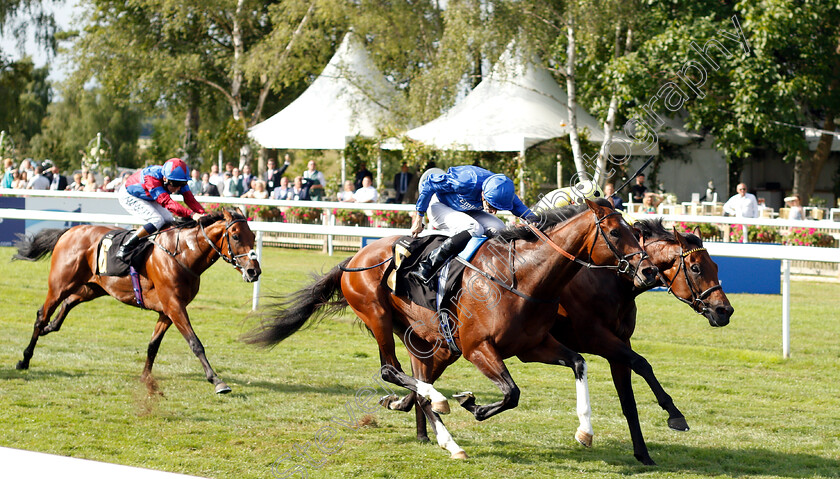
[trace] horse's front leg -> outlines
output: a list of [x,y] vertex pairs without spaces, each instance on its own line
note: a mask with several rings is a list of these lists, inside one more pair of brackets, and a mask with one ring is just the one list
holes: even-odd
[[582,356],[556,340],[553,336],[547,335],[541,344],[525,353],[518,355],[518,358],[524,362],[539,362],[547,364],[567,366],[573,370],[575,376],[576,396],[576,409],[580,424],[575,433],[575,439],[586,447],[591,447],[593,440],[594,432],[591,422],[591,410],[586,363]]
[[231,388],[221,380],[211,366],[206,357],[204,348],[194,331],[189,320],[186,310],[182,306],[169,315],[165,310],[162,314],[168,316],[187,342],[193,352],[201,363],[206,375],[206,379],[215,386],[215,392],[218,394],[225,394],[230,392]]
[[477,347],[465,353],[465,358],[471,362],[500,389],[503,394],[502,400],[488,405],[476,405],[473,393],[462,393],[455,396],[463,407],[472,413],[478,421],[482,421],[502,412],[517,407],[520,395],[520,390],[513,380],[498,352],[488,342],[483,342]]

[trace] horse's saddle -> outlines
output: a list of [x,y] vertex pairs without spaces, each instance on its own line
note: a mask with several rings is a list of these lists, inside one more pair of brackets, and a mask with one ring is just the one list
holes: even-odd
[[140,244],[130,252],[125,262],[115,257],[120,247],[132,232],[131,230],[126,230],[118,229],[107,232],[100,240],[97,250],[97,274],[105,276],[123,276],[129,274],[129,267],[136,264],[144,259],[147,251],[153,244],[146,239],[141,240]]
[[[448,238],[444,235],[430,235],[418,238],[407,236],[402,237],[394,243],[393,250],[394,260],[389,264],[384,276],[385,284],[395,295],[408,298],[412,302],[433,311],[439,311],[448,303],[457,291],[465,265],[458,261],[450,261],[440,269],[433,280],[428,283],[424,283],[407,274],[414,268],[444,241]],[[468,262],[487,238],[473,238],[459,255]]]

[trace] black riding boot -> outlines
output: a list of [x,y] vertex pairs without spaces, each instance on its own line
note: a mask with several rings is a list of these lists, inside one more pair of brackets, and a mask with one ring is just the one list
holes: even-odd
[[141,239],[135,230],[128,238],[120,247],[116,257],[122,261],[126,261],[127,257],[132,250],[140,243]]
[[421,261],[418,265],[416,270],[410,272],[409,274],[422,282],[427,283],[431,280],[434,275],[446,261],[464,249],[468,243],[472,236],[468,231],[463,231],[447,239],[436,249],[430,253],[429,257]]

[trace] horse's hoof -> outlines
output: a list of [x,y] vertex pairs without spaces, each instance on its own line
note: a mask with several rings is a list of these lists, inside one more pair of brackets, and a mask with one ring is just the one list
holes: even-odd
[[452,454],[451,457],[453,459],[467,459],[468,457],[464,450],[462,450]]
[[29,364],[28,363],[23,361],[19,361],[16,365],[16,369],[19,370],[25,370],[29,368]]
[[436,401],[432,402],[432,411],[438,414],[444,415],[451,413],[448,401],[444,400],[442,401]]
[[475,404],[475,398],[472,392],[466,391],[468,392],[464,392],[457,394],[453,395],[453,398],[457,400],[461,406],[467,408]]
[[392,395],[387,395],[380,398],[378,402],[380,405],[387,409],[391,409],[390,406],[392,403],[399,400],[398,396],[394,394],[390,394]]
[[426,435],[424,436],[418,436],[417,439],[419,442],[426,443],[430,442],[430,440],[428,436]]
[[218,394],[226,394],[231,392],[231,388],[227,385],[224,383],[220,383],[216,385],[215,389],[215,393]]
[[676,418],[668,418],[668,425],[672,430],[681,431],[689,431],[690,429],[684,417],[680,417]]
[[575,435],[575,438],[579,443],[588,448],[592,446],[593,439],[593,435],[589,433],[578,428]]

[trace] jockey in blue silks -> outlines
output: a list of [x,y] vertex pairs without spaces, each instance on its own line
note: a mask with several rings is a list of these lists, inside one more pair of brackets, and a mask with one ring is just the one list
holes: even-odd
[[418,269],[410,274],[427,283],[437,270],[450,258],[461,251],[473,236],[483,236],[486,232],[495,233],[505,228],[504,222],[494,215],[498,211],[509,211],[520,217],[528,217],[534,213],[515,195],[513,182],[507,177],[476,166],[458,166],[450,168],[445,174],[431,174],[425,182],[421,182],[419,197],[415,207],[417,212],[412,224],[411,233],[415,237],[424,229],[423,218],[428,212],[429,223],[433,229],[449,232],[451,236],[418,265]]

